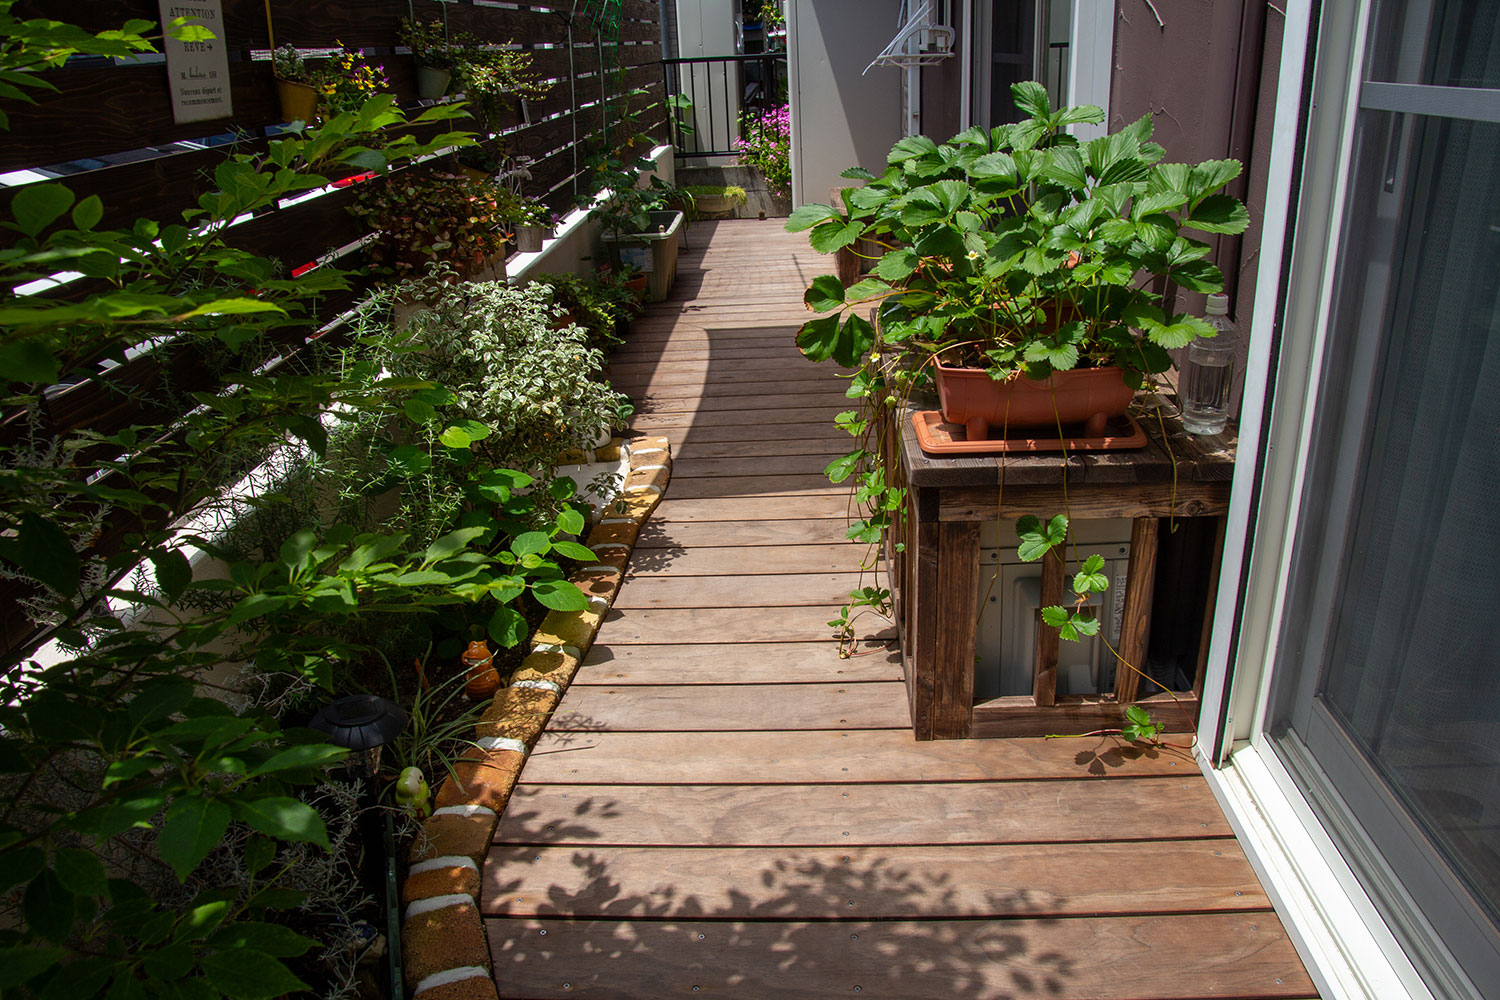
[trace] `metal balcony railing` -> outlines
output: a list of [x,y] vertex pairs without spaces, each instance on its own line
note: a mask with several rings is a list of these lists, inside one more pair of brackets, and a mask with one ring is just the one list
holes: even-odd
[[[739,155],[734,140],[740,136],[741,116],[747,112],[762,112],[786,104],[788,82],[786,53],[782,51],[729,56],[673,58],[662,60],[674,144],[680,156],[717,157]],[[677,97],[686,97],[692,107],[678,107]]]

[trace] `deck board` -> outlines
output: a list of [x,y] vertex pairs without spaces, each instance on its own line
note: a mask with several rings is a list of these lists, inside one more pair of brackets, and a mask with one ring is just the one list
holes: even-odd
[[694,225],[671,298],[639,317],[609,368],[612,380],[636,400],[635,433],[667,435],[673,447],[672,480],[633,552],[615,607],[523,770],[483,869],[481,902],[501,997],[628,998],[699,995],[766,1000],[847,996],[956,1000],[1163,1000],[1315,996],[1315,989],[1188,749],[1121,746],[1112,739],[914,741],[894,629],[866,618],[855,656],[842,658],[830,624],[854,582],[871,583],[868,546],[843,541],[851,512],[848,490],[828,484],[821,470],[853,442],[831,419],[852,406],[838,371],[801,361],[793,345],[806,284],[832,264],[772,221]]
[[[656,1000],[665,996],[734,996],[781,1000],[815,1000],[854,995],[895,1000],[959,1000],[1086,997],[1095,1000],[1136,1000],[1167,997],[1304,998],[1316,993],[1273,912],[994,921],[928,919],[890,922],[664,921],[495,919],[489,923],[493,965],[507,998],[605,997]],[[1200,947],[1202,940],[1218,941],[1217,947]]]
[[[845,599],[851,590],[864,582],[858,572],[830,573],[800,573],[720,575],[677,575],[669,569],[669,575],[636,576],[637,584],[617,597],[614,607],[622,609],[665,608],[738,608],[753,606],[758,608],[836,604]],[[734,566],[731,562],[718,564],[720,574]]]
[[588,654],[573,684],[649,684],[800,683],[844,680],[850,682],[904,680],[899,650],[878,642],[848,658],[841,658],[833,642],[805,642],[797,643],[726,643],[594,646]]
[[776,731],[870,729],[908,729],[911,719],[904,701],[904,682],[893,680],[880,683],[843,684],[828,688],[825,682],[798,684],[783,682],[760,684],[586,686],[571,691],[548,725],[553,732],[689,732]]
[[[1268,909],[1271,905],[1239,846],[1227,839],[1122,843],[779,848],[616,848],[610,853],[608,881],[595,878],[593,853],[573,847],[500,846],[493,855],[506,867],[508,880],[491,885],[485,912],[516,917],[563,915],[581,918],[624,917],[747,919],[801,920],[826,918],[830,902],[823,893],[794,891],[822,882],[851,916],[863,919],[918,919],[937,912],[946,917],[1024,917],[1138,913],[1144,910],[1217,911]],[[1163,876],[1142,887],[1136,872],[1160,871]],[[560,897],[569,901],[565,911],[555,901]],[[678,890],[692,885],[689,896]]]
[[526,784],[659,784],[676,778],[714,784],[750,784],[772,780],[796,785],[883,782],[917,783],[946,782],[1129,780],[1187,775],[1198,778],[1195,762],[1187,753],[1114,747],[1102,740],[1082,742],[1029,739],[915,742],[905,733],[889,730],[804,732],[793,737],[778,732],[545,734],[520,779]]
[[[659,846],[856,846],[1117,841],[1228,836],[1233,833],[1205,782],[1168,777],[1136,780],[928,783],[693,785],[519,785],[495,833],[496,843]],[[782,739],[797,740],[797,733],[781,735]]]

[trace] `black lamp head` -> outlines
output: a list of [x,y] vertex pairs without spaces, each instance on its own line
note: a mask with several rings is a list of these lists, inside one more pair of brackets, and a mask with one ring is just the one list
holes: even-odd
[[374,695],[362,694],[341,697],[319,710],[309,724],[311,728],[326,732],[334,744],[353,750],[364,750],[383,745],[394,739],[406,725],[409,717],[404,710],[392,702]]

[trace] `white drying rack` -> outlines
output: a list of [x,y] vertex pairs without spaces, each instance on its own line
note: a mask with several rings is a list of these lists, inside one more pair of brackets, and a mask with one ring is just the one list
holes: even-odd
[[897,34],[881,53],[866,67],[863,75],[876,66],[894,66],[906,68],[936,64],[952,56],[955,33],[952,27],[934,22],[933,0],[922,0],[913,10],[909,2],[903,2]]

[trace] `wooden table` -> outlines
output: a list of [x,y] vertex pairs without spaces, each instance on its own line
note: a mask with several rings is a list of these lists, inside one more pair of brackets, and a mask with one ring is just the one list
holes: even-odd
[[[1173,404],[1139,396],[1131,411],[1150,439],[1144,448],[1116,452],[988,456],[934,456],[922,452],[911,423],[912,407],[900,414],[899,466],[907,491],[907,525],[893,536],[905,542],[905,550],[888,553],[897,620],[901,631],[913,725],[917,739],[1029,736],[1117,727],[1127,705],[1139,701],[1172,731],[1185,731],[1197,713],[1205,655],[1199,656],[1198,676],[1192,693],[1141,695],[1135,671],[1117,667],[1114,693],[1086,696],[1057,696],[1058,630],[1038,623],[1033,694],[973,703],[980,523],[1032,514],[1045,520],[1066,510],[1072,519],[1132,517],[1131,546],[1118,654],[1121,660],[1142,667],[1148,641],[1159,527],[1162,517],[1219,517],[1221,545],[1236,446],[1232,432],[1201,437],[1185,432]],[[1065,568],[1058,549],[1042,563],[1041,606],[1065,604]]]

